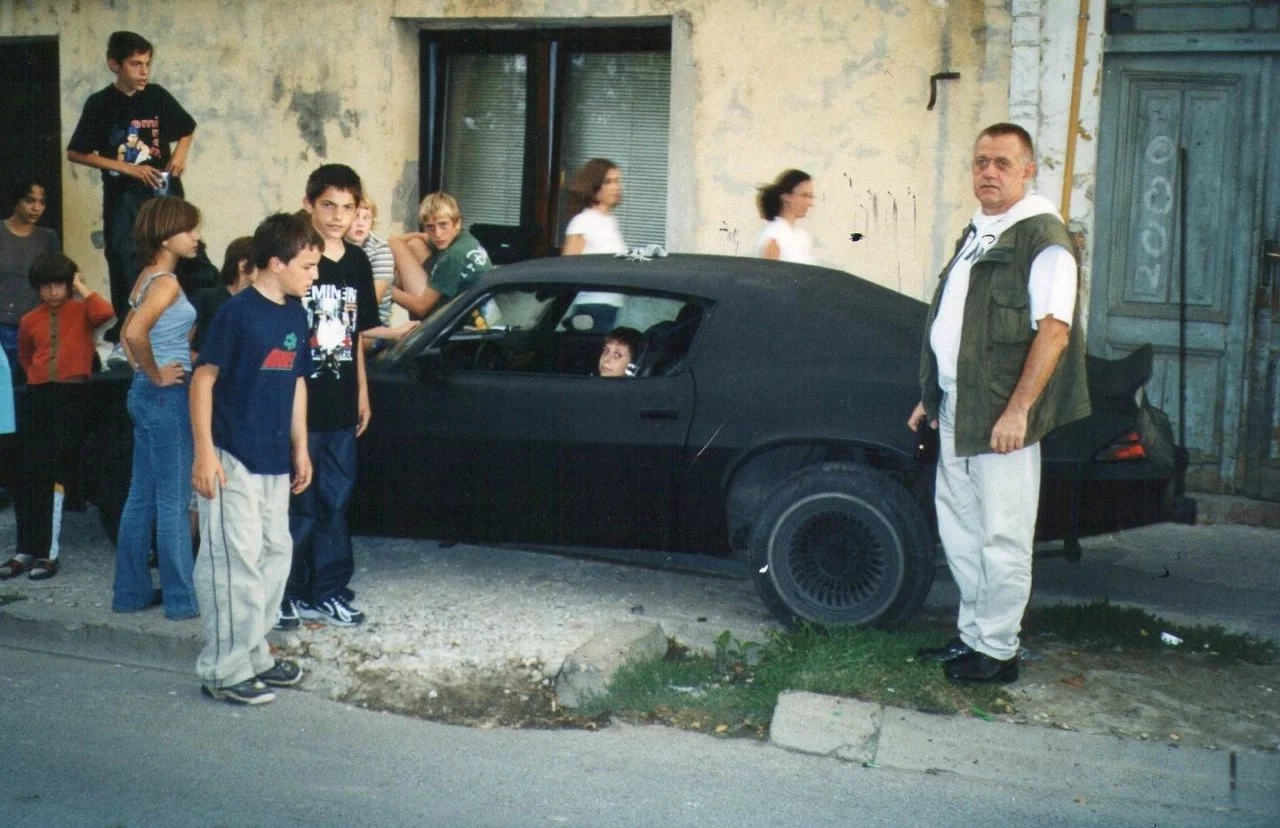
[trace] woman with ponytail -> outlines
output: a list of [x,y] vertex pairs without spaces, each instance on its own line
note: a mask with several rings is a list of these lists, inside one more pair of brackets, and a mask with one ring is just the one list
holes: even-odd
[[756,252],[759,257],[805,264],[817,264],[812,252],[812,238],[807,231],[795,225],[798,220],[805,217],[814,200],[814,187],[811,177],[801,170],[788,169],[780,174],[772,183],[758,188],[757,204],[761,215],[767,222],[757,239]]

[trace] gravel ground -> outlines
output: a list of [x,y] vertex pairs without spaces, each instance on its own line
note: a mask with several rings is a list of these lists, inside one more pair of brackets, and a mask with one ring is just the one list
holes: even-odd
[[[513,665],[540,678],[553,678],[568,654],[611,622],[641,618],[659,622],[667,634],[694,648],[712,648],[715,637],[728,628],[739,640],[761,640],[774,625],[749,581],[738,578],[683,574],[521,550],[459,545],[441,549],[437,543],[358,537],[354,540],[357,570],[351,585],[369,620],[361,627],[344,630],[311,623],[296,633],[272,635],[286,650],[310,657],[308,687],[349,699],[360,683],[374,676],[413,678],[412,685],[428,689],[511,672]],[[158,609],[125,616],[109,611],[114,552],[91,510],[64,515],[60,574],[51,580],[36,583],[23,578],[0,583],[0,601],[18,599],[5,610],[23,617],[60,620],[198,642],[199,621],[168,622]],[[12,549],[15,528],[12,509],[0,513],[0,549]]]

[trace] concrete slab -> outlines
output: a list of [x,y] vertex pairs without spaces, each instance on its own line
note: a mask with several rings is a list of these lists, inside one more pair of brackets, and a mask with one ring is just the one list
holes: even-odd
[[661,657],[667,652],[668,644],[666,635],[660,625],[654,622],[636,620],[612,624],[602,629],[566,657],[556,682],[556,694],[560,705],[567,708],[577,708],[588,696],[603,694],[619,668],[628,663]]
[[869,762],[874,760],[884,711],[882,706],[850,699],[798,691],[780,693],[770,726],[770,742],[778,747],[799,752],[835,757],[852,762]]

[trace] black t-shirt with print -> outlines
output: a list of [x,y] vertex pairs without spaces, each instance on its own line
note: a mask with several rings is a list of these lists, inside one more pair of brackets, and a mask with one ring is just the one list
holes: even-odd
[[308,430],[313,431],[331,431],[355,426],[358,421],[358,384],[356,360],[358,333],[380,325],[371,265],[365,253],[357,246],[344,241],[344,255],[336,262],[323,255],[320,260],[317,279],[302,300],[307,313],[313,373],[308,379]]
[[[193,133],[197,123],[167,90],[156,84],[149,84],[132,96],[126,95],[113,85],[92,94],[86,102],[67,149],[84,154],[95,153],[107,158],[164,169],[168,162],[172,143]],[[105,192],[109,194],[130,186],[143,186],[134,179],[114,171],[102,170]]]

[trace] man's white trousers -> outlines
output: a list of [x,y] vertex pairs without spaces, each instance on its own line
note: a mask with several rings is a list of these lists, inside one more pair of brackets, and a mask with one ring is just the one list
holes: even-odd
[[965,458],[955,457],[954,432],[955,394],[944,396],[940,420],[941,453],[937,472],[936,501],[939,531],[951,573],[960,593],[958,627],[960,638],[971,648],[1003,661],[1017,655],[1022,617],[1030,595],[1032,579],[1032,554],[1039,496],[1041,462],[1039,443],[1008,454],[985,453]]

